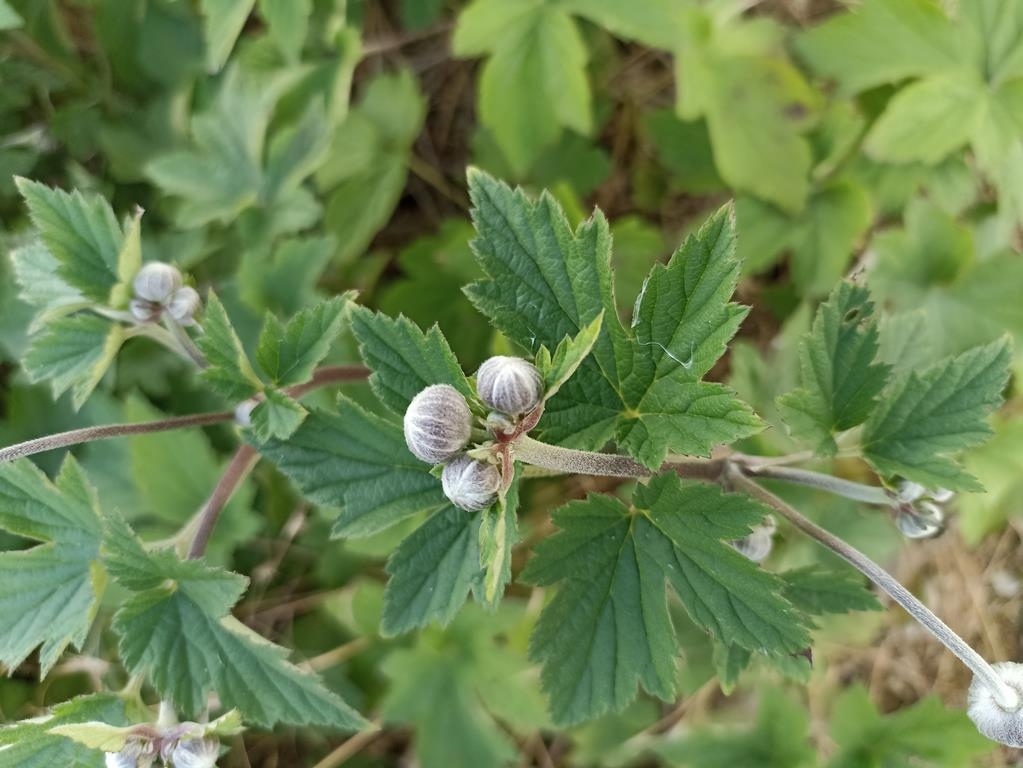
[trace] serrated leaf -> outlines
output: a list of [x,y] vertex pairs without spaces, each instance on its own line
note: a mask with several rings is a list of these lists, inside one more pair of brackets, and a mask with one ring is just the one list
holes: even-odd
[[670,584],[694,621],[723,643],[766,652],[789,654],[809,644],[805,620],[782,595],[783,583],[733,550],[726,542],[742,536],[765,515],[765,508],[747,497],[724,494],[714,487],[682,482],[675,474],[665,474],[638,488],[631,509],[612,497],[595,496],[567,505],[553,515],[562,532],[538,545],[521,578],[540,587],[560,583],[559,591],[540,616],[531,643],[531,655],[543,664],[542,678],[555,720],[566,725],[610,711],[620,711],[635,698],[637,685],[666,701],[676,695],[677,638],[668,612],[666,584]]
[[565,0],[562,4],[565,8],[624,38],[637,41],[649,46],[670,50],[677,44],[680,34],[680,23],[681,7],[671,0],[651,0],[630,6],[623,5],[615,0]]
[[496,610],[506,587],[511,580],[512,551],[519,538],[517,515],[519,502],[518,489],[519,482],[516,478],[506,494],[499,498],[498,503],[480,513],[479,540],[481,583],[474,591],[478,600],[489,610]]
[[314,676],[304,672],[286,660],[288,651],[265,640],[228,614],[243,582],[237,575],[205,565],[181,562],[167,550],[158,551],[146,565],[147,552],[123,530],[107,543],[117,576],[139,589],[115,614],[112,625],[120,639],[119,650],[124,663],[135,674],[145,674],[162,697],[173,701],[186,716],[195,716],[206,706],[208,694],[215,690],[223,706],[238,709],[249,722],[269,728],[281,722],[299,725],[313,724],[353,731],[365,726],[367,722]]
[[57,273],[64,281],[86,297],[100,303],[109,303],[114,288],[119,284],[119,257],[124,239],[124,235],[109,204],[99,195],[76,192],[69,193],[23,178],[17,178],[17,186],[28,207],[31,219],[38,231],[42,242],[58,262]]
[[49,733],[69,739],[85,746],[90,749],[105,752],[117,752],[123,749],[132,733],[132,727],[128,726],[120,727],[97,721],[87,721],[82,723],[59,725],[49,729]]
[[556,346],[553,356],[545,346],[541,346],[534,362],[541,374],[544,384],[544,401],[549,400],[571,377],[589,354],[598,338],[603,320],[603,311],[574,337],[567,336]]
[[1002,393],[1008,379],[1011,356],[1008,341],[1003,339],[946,359],[920,372],[910,371],[896,378],[876,409],[865,424],[861,443],[863,454],[880,473],[889,477],[897,475],[931,488],[943,487],[955,490],[979,491],[984,488],[952,457],[963,450],[984,443],[994,433],[985,419],[1002,403]]
[[81,292],[66,283],[58,274],[60,263],[40,240],[34,240],[24,245],[13,249],[10,255],[14,270],[14,277],[18,284],[20,298],[40,311],[29,330],[35,331],[51,317],[88,307],[88,302]]
[[260,14],[267,23],[270,37],[288,60],[293,63],[299,58],[306,35],[312,7],[311,0],[259,0],[258,6]]
[[953,70],[962,66],[958,52],[958,33],[933,0],[868,0],[854,11],[834,15],[822,24],[809,30],[798,41],[799,50],[817,72],[838,82],[844,94],[855,93],[881,84],[900,81],[910,77]]
[[358,306],[352,314],[352,329],[359,343],[362,357],[373,372],[370,378],[370,384],[380,401],[396,414],[403,415],[410,401],[426,386],[441,383],[450,384],[471,400],[475,395],[440,329],[435,325],[425,333],[403,315],[393,318]]
[[658,467],[668,451],[706,456],[713,445],[757,432],[761,421],[723,385],[699,381],[724,351],[746,311],[728,300],[738,278],[732,219],[724,209],[678,249],[667,266],[655,266],[637,303],[632,328],[625,330],[617,314],[610,267],[610,232],[599,210],[573,233],[557,202],[546,192],[534,203],[523,194],[474,169],[468,174],[478,236],[472,245],[488,278],[468,286],[465,293],[502,333],[527,348],[538,342],[552,348],[566,336],[574,336],[603,312],[604,317],[598,338],[577,372],[548,403],[540,428],[545,441],[598,451],[615,436],[621,447],[647,466]]
[[502,0],[475,0],[459,16],[452,43],[455,56],[473,56],[488,53],[479,81],[479,106],[481,123],[490,130],[516,174],[524,174],[545,149],[556,142],[565,128],[587,136],[593,131],[591,94],[585,68],[587,53],[576,23],[567,11],[558,6],[545,3],[507,3]]
[[105,768],[104,754],[50,731],[55,728],[91,721],[100,721],[113,724],[127,724],[124,700],[112,694],[103,693],[79,697],[56,706],[44,717],[0,727],[0,768]]
[[5,616],[0,631],[0,662],[13,672],[38,645],[42,678],[47,675],[68,645],[80,648],[86,637],[105,585],[105,577],[97,563],[102,533],[97,499],[75,460],[68,456],[54,484],[27,459],[0,465],[0,528],[40,543],[28,549],[0,553],[0,615]]
[[779,407],[794,436],[814,442],[815,452],[832,456],[837,450],[833,433],[850,429],[864,422],[877,404],[877,398],[887,383],[891,366],[877,362],[879,347],[879,330],[873,315],[874,307],[866,288],[843,281],[831,294],[828,300],[818,308],[811,331],[800,343],[800,380],[803,387],[778,398]]
[[224,65],[245,23],[255,4],[255,0],[202,0],[202,8],[204,19],[204,28],[207,45],[207,61],[210,71],[215,72]]
[[455,617],[480,575],[479,517],[453,507],[448,503],[405,539],[388,561],[386,569],[390,577],[385,592],[381,632],[386,636],[401,634],[434,622],[445,626]]
[[301,426],[287,441],[270,440],[259,448],[261,453],[291,479],[306,497],[317,503],[342,508],[332,532],[335,537],[357,538],[375,534],[415,514],[435,512],[448,504],[438,481],[429,471],[429,467],[408,452],[400,426],[366,411],[345,397],[340,397],[337,414],[313,410]]
[[260,443],[271,439],[286,440],[298,429],[308,412],[301,404],[281,391],[267,388],[264,392],[264,397],[251,411],[251,428],[254,435]]
[[310,379],[314,370],[328,353],[331,345],[340,331],[348,295],[319,302],[298,312],[284,326],[272,315],[267,315],[260,337],[256,353],[256,359],[262,370],[276,386],[283,387],[303,383]]
[[784,594],[792,604],[810,615],[842,614],[854,611],[880,611],[882,607],[875,597],[867,588],[862,577],[847,571],[828,571],[816,566],[808,566],[784,572],[781,576],[785,583]]
[[331,138],[325,106],[321,99],[315,99],[306,110],[296,124],[275,136],[268,152],[262,198],[271,202],[280,200],[297,189],[303,180],[311,175],[323,161],[329,148]]
[[221,302],[214,292],[209,291],[203,317],[203,334],[196,338],[196,345],[206,357],[209,365],[200,372],[199,376],[224,397],[233,401],[242,401],[263,388],[263,384],[255,372]]
[[80,314],[68,317],[61,317],[47,324],[43,331],[33,338],[22,365],[32,382],[49,381],[55,398],[70,389],[72,393],[72,407],[77,410],[84,404],[113,361],[126,337],[124,327],[96,315]]

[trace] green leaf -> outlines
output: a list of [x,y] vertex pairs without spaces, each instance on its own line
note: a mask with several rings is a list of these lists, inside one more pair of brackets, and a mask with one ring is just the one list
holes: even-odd
[[479,110],[482,124],[490,130],[515,173],[521,176],[531,167],[545,148],[555,143],[566,128],[584,135],[592,133],[593,125],[590,87],[586,75],[587,52],[576,24],[567,11],[554,4],[497,0],[475,0],[459,16],[452,43],[455,55],[465,57],[489,54],[479,79]]
[[359,343],[362,357],[371,370],[370,384],[380,401],[396,414],[403,415],[410,401],[427,386],[440,383],[449,384],[457,389],[470,401],[474,398],[474,393],[440,329],[435,325],[425,333],[401,314],[394,319],[360,306],[355,308],[352,317],[352,329]]
[[560,590],[541,615],[531,642],[531,655],[543,664],[542,678],[555,720],[565,725],[611,711],[620,711],[635,698],[637,685],[667,701],[677,694],[676,668],[677,640],[668,611],[666,584],[670,584],[694,622],[725,644],[772,653],[791,653],[809,644],[805,621],[782,595],[783,583],[733,550],[726,542],[744,536],[767,510],[747,497],[725,494],[710,486],[682,483],[675,474],[664,474],[637,488],[632,509],[612,497],[596,496],[568,504],[553,515],[562,532],[538,545],[521,578],[528,583],[546,587],[561,582]]
[[884,717],[878,713],[864,687],[858,684],[844,692],[835,703],[831,716],[831,734],[838,747],[838,752],[827,764],[828,768],[859,768],[866,765],[916,765],[931,768],[966,768],[977,765],[977,759],[996,750],[996,745],[979,734],[963,710],[947,710],[937,697],[928,697],[909,707]]
[[298,60],[306,37],[312,6],[311,0],[259,0],[258,7],[260,14],[267,23],[270,37],[288,60],[293,63]]
[[953,458],[955,454],[986,441],[994,433],[985,419],[1002,403],[1002,393],[1007,382],[1011,357],[1008,340],[1003,339],[944,360],[920,372],[910,371],[901,375],[895,380],[865,424],[862,439],[863,454],[881,474],[888,476],[898,475],[928,487],[943,487],[955,490],[984,490],[979,482]]
[[73,409],[77,410],[84,404],[113,361],[126,337],[125,328],[104,318],[90,314],[80,314],[59,318],[51,322],[34,338],[22,364],[32,382],[49,381],[55,398],[70,389]]
[[27,303],[42,310],[29,330],[34,330],[49,317],[87,307],[88,302],[80,291],[66,283],[59,275],[60,263],[54,255],[38,240],[34,240],[24,245],[13,249],[10,254],[14,275],[19,287],[19,297]]
[[997,418],[995,422],[995,435],[989,442],[965,456],[965,466],[970,473],[976,476],[986,489],[986,493],[962,495],[956,499],[957,524],[965,541],[972,547],[977,546],[992,531],[1001,529],[1008,520],[1021,514],[1023,507],[1023,420],[1011,418]]
[[23,25],[24,21],[20,15],[11,7],[7,0],[0,0],[0,31],[5,30],[15,29]]
[[839,572],[825,570],[817,566],[807,566],[780,574],[785,583],[783,592],[792,604],[808,614],[816,616],[828,614],[842,614],[854,611],[881,611],[882,607],[875,597],[867,588],[862,577],[847,570]]
[[933,165],[965,145],[971,138],[986,109],[985,87],[972,77],[954,76],[935,76],[923,79],[904,88],[889,102],[880,118],[876,121],[866,139],[865,150],[878,160],[895,163],[921,162]]
[[684,120],[706,119],[717,169],[729,186],[755,195],[794,215],[802,209],[810,189],[809,176],[813,158],[808,141],[802,136],[820,105],[820,97],[786,56],[778,29],[764,18],[749,22],[736,14],[714,14],[705,8],[691,14],[683,42],[676,51],[677,113]]
[[207,63],[211,71],[215,72],[223,66],[229,56],[242,29],[255,4],[255,0],[202,0],[202,9],[205,19],[204,27],[207,44]]
[[479,527],[480,566],[482,571],[482,582],[475,590],[477,598],[488,610],[496,610],[506,587],[511,581],[512,550],[519,538],[517,515],[519,503],[518,478],[512,484],[507,493],[500,498],[497,504],[482,512]]
[[[37,229],[42,242],[58,262],[56,273],[70,286],[78,290],[84,296],[102,305],[110,302],[115,288],[122,280],[121,272],[128,268],[130,251],[126,253],[123,269],[119,257],[125,237],[109,204],[101,196],[74,191],[70,193],[19,177],[16,184],[28,207],[32,222]],[[125,279],[129,280],[135,277],[133,273]]]
[[105,693],[79,697],[55,706],[47,716],[0,727],[0,768],[98,768],[105,768],[104,754],[62,736],[51,733],[52,729],[84,722],[97,721],[114,724],[127,724],[124,700],[115,695]]
[[839,83],[843,94],[855,93],[886,83],[894,83],[914,76],[935,74],[956,69],[962,66],[958,52],[959,34],[942,12],[935,0],[867,0],[855,10],[832,16],[827,21],[804,34],[798,41],[799,50],[818,73]]
[[121,534],[111,564],[116,576],[138,590],[116,613],[112,625],[120,638],[119,648],[122,659],[133,674],[145,674],[161,696],[171,700],[187,716],[195,716],[206,706],[208,694],[215,691],[224,707],[238,709],[248,721],[269,729],[278,723],[319,725],[353,731],[366,726],[366,721],[317,679],[286,660],[287,650],[268,642],[232,617],[229,612],[244,583],[237,575],[198,563],[182,562],[166,549],[148,556],[136,539]]
[[568,381],[591,351],[598,338],[603,320],[603,311],[596,318],[582,329],[574,338],[567,336],[556,346],[553,356],[545,346],[541,346],[537,354],[535,363],[542,376],[544,384],[544,401],[548,400],[555,395],[564,383]]
[[0,553],[0,612],[5,617],[0,629],[0,662],[12,671],[38,646],[42,678],[47,675],[68,645],[80,649],[85,640],[105,585],[105,576],[97,563],[102,532],[97,499],[77,463],[69,455],[54,484],[27,459],[0,465],[0,528],[40,543],[28,549]]
[[574,337],[603,313],[604,319],[591,353],[548,405],[539,429],[548,442],[599,451],[615,436],[621,448],[648,466],[657,467],[669,451],[705,456],[713,445],[758,432],[760,420],[724,386],[699,381],[723,353],[746,311],[728,301],[738,278],[739,265],[734,253],[734,225],[726,209],[719,213],[675,252],[668,265],[655,265],[637,302],[631,329],[623,328],[616,312],[610,265],[610,232],[599,210],[573,233],[556,201],[546,192],[535,202],[477,170],[470,170],[469,179],[477,236],[472,245],[488,278],[466,287],[467,295],[501,332],[528,349],[539,342],[552,349],[567,336]]
[[429,467],[408,452],[400,426],[366,411],[346,398],[341,397],[336,414],[313,410],[297,431],[286,441],[271,440],[259,447],[261,452],[295,483],[304,496],[317,503],[342,508],[333,529],[333,536],[355,538],[374,534],[416,514],[435,512],[448,504],[438,481],[429,471]]
[[405,539],[388,561],[386,569],[390,577],[386,589],[381,631],[386,636],[397,635],[436,622],[445,626],[455,617],[480,575],[480,517],[456,508],[448,503]]
[[251,411],[251,428],[257,440],[262,443],[270,439],[285,440],[297,430],[307,415],[306,409],[295,400],[281,391],[267,388],[264,393],[264,398]]
[[264,323],[256,353],[256,359],[264,373],[279,388],[307,382],[311,377],[315,368],[325,357],[341,329],[344,311],[352,293],[323,301],[301,310],[283,326],[277,318],[268,314]]
[[203,317],[203,334],[197,337],[196,344],[207,359],[209,365],[200,372],[200,377],[224,397],[233,401],[242,401],[263,388],[263,384],[253,369],[250,362],[219,298],[211,289],[208,295]]
[[630,6],[623,5],[615,0],[563,0],[561,5],[573,13],[584,17],[618,36],[653,47],[671,50],[677,44],[680,31],[680,6],[670,0],[651,0]]
[[314,99],[297,123],[276,134],[269,150],[261,199],[270,204],[280,201],[298,189],[303,180],[310,176],[324,160],[329,149],[331,138],[328,128],[328,119],[322,99]]
[[680,740],[663,740],[654,747],[655,752],[673,766],[690,766],[694,768],[734,768],[738,766],[756,766],[760,768],[807,768],[816,764],[816,752],[808,741],[809,724],[805,708],[791,700],[779,690],[766,689],[761,697],[756,722],[750,730],[700,728]]
[[879,346],[878,326],[873,317],[874,308],[866,288],[843,281],[832,293],[828,301],[819,306],[811,331],[800,344],[801,388],[779,398],[778,404],[794,436],[811,441],[817,453],[833,456],[837,449],[833,435],[863,423],[877,405],[877,399],[887,382],[891,367],[877,361]]

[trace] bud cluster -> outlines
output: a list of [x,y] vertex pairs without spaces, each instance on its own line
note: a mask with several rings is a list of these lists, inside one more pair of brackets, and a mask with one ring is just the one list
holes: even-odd
[[137,737],[132,737],[121,751],[105,755],[105,768],[155,768],[159,759],[159,765],[169,768],[215,768],[220,749],[220,743],[214,738],[172,738],[165,740],[159,745],[153,740]]
[[[501,471],[494,464],[471,457],[465,451],[471,439],[472,427],[472,414],[464,396],[455,388],[445,383],[426,387],[412,399],[405,413],[403,426],[406,443],[411,453],[423,461],[433,464],[444,464],[441,477],[444,493],[454,505],[464,510],[474,512],[485,510],[494,503],[502,485]],[[541,401],[543,390],[542,378],[534,366],[522,358],[495,356],[483,363],[476,375],[477,395],[484,404],[495,411],[487,421],[488,425],[504,434],[514,434],[516,421],[537,407]]]
[[944,505],[952,499],[954,495],[952,491],[940,488],[932,491],[919,484],[903,480],[898,485],[895,492],[894,516],[896,525],[904,536],[912,539],[931,538],[943,532],[946,522]]
[[183,285],[182,275],[176,267],[162,262],[148,262],[137,274],[133,282],[134,296],[129,305],[133,317],[140,322],[158,322],[165,312],[178,323],[185,325],[193,324],[195,315],[201,307],[201,300],[197,291],[193,287]]

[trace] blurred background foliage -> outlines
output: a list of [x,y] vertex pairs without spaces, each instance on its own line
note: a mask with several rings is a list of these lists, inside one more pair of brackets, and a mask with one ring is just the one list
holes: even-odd
[[[535,191],[548,186],[576,221],[599,205],[612,221],[620,310],[625,317],[648,269],[721,202],[734,198],[746,272],[739,297],[754,308],[717,379],[727,380],[774,425],[745,448],[768,453],[790,450],[773,398],[797,384],[796,346],[817,301],[846,274],[864,275],[886,315],[884,354],[898,366],[911,366],[1008,333],[1023,337],[1023,2],[1013,0],[864,0],[850,8],[828,0],[82,0],[0,0],[0,251],[22,244],[27,221],[11,176],[98,191],[122,214],[144,208],[144,257],[178,263],[201,288],[214,286],[249,344],[265,311],[288,316],[317,296],[357,287],[362,303],[442,328],[467,370],[506,345],[464,299],[459,287],[479,275],[471,251],[464,168],[471,163]],[[383,728],[351,739],[327,732],[282,730],[239,736],[224,764],[232,766],[574,766],[950,766],[1015,764],[977,735],[960,711],[966,685],[962,671],[898,612],[834,618],[822,627],[810,663],[794,659],[789,684],[772,671],[753,667],[726,697],[712,676],[721,663],[706,636],[675,610],[686,652],[679,670],[687,696],[670,706],[643,697],[623,714],[560,733],[550,728],[525,643],[544,596],[517,584],[496,618],[469,606],[449,627],[389,640],[378,636],[383,560],[410,526],[359,542],[328,542],[330,510],[312,509],[265,463],[235,497],[213,543],[210,557],[253,578],[238,618],[288,647]],[[885,563],[986,655],[1020,659],[1020,514],[1023,510],[1023,402],[1014,388],[991,443],[967,459],[990,493],[962,498],[951,530],[935,542],[902,544],[882,514],[790,489],[789,498]],[[143,339],[129,343],[84,409],[29,383],[20,368],[31,310],[18,299],[6,258],[0,264],[0,444],[79,426],[222,408],[179,361]],[[237,438],[224,427],[100,442],[76,451],[101,493],[149,539],[172,535],[202,504]],[[124,681],[110,662],[111,638],[100,633],[41,686],[32,662],[0,681],[0,717],[22,719],[82,691]],[[549,510],[567,498],[614,487],[605,481],[578,478],[533,484],[524,502],[525,541],[550,533]],[[827,557],[784,531],[772,557],[786,567]],[[834,472],[866,479],[862,464],[837,461]],[[61,456],[45,453],[38,463],[52,473]],[[334,356],[357,359],[350,339]],[[4,549],[23,544],[0,533]],[[371,404],[360,386],[349,394]]]

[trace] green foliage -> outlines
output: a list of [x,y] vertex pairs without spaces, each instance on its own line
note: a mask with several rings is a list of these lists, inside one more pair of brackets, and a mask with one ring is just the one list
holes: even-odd
[[723,495],[710,487],[683,483],[669,473],[636,490],[632,508],[600,495],[569,505],[554,515],[562,533],[539,545],[522,578],[541,587],[562,582],[557,595],[541,615],[530,653],[544,664],[543,679],[556,722],[575,723],[611,710],[620,711],[635,697],[637,685],[667,701],[677,694],[675,670],[676,640],[667,607],[666,583],[670,584],[693,620],[723,642],[754,650],[783,653],[801,650],[808,641],[804,621],[781,594],[781,584],[722,542],[744,536],[766,511],[745,497]]
[[[501,332],[527,348],[539,342],[553,349],[565,336],[574,336],[604,312],[604,320],[592,354],[548,405],[541,427],[548,442],[598,450],[614,436],[622,449],[649,467],[658,467],[669,450],[705,456],[713,445],[757,432],[760,420],[722,385],[700,381],[720,356],[746,311],[729,302],[740,268],[734,254],[733,223],[728,211],[721,212],[677,251],[667,266],[655,266],[637,300],[632,327],[626,330],[618,320],[610,269],[610,231],[599,211],[573,233],[558,204],[546,193],[537,202],[478,171],[470,171],[470,187],[478,236],[473,246],[488,278],[466,288],[471,299]],[[693,282],[685,280],[690,271],[701,276]]]
[[47,768],[58,765],[70,768],[104,768],[104,758],[102,753],[51,732],[55,728],[93,721],[115,724],[127,723],[124,701],[113,694],[94,694],[73,699],[58,705],[44,718],[33,721],[27,721],[0,728],[0,768]]
[[887,383],[889,366],[875,362],[879,349],[879,333],[873,317],[874,306],[866,289],[843,281],[833,292],[828,301],[820,305],[811,331],[800,346],[800,367],[802,388],[782,397],[779,405],[795,436],[812,441],[818,453],[832,454],[836,452],[834,433],[850,429],[864,422],[877,405],[877,398]]
[[91,625],[106,581],[97,563],[102,532],[96,496],[77,463],[71,457],[65,461],[55,483],[28,461],[0,464],[0,528],[39,543],[28,549],[0,553],[0,606],[6,619],[0,633],[0,661],[10,669],[17,668],[38,645],[41,671],[45,677],[69,645],[81,649]]

